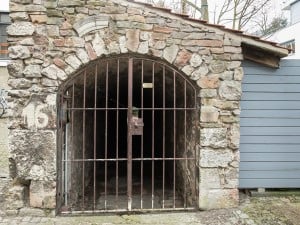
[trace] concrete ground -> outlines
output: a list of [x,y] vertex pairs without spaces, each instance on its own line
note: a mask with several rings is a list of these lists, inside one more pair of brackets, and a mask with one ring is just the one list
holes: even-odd
[[121,225],[136,224],[146,224],[173,225],[177,224],[184,225],[300,225],[300,193],[295,194],[291,193],[287,195],[255,196],[249,197],[241,193],[241,202],[239,208],[206,211],[188,212],[158,213],[147,214],[115,215],[81,216],[76,216],[68,217],[64,216],[54,217],[47,217],[31,216],[24,214],[21,216],[0,216],[0,225],[38,225],[108,225],[123,224]]

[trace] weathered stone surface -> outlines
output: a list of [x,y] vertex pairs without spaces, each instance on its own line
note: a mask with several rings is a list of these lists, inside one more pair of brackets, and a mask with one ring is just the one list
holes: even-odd
[[19,43],[21,45],[30,46],[34,45],[34,41],[33,38],[26,38],[22,39]]
[[129,51],[136,52],[139,46],[139,41],[140,31],[138,30],[128,30],[126,33],[126,46]]
[[213,61],[211,61],[209,68],[211,72],[216,73],[220,73],[224,71],[225,71],[226,67],[226,65],[223,61],[215,60]]
[[220,84],[219,77],[218,75],[213,74],[211,75],[205,76],[200,78],[197,82],[198,86],[205,89],[213,89],[218,88]]
[[48,18],[47,15],[42,15],[44,14],[38,15],[31,14],[30,17],[30,18],[33,23],[37,23],[41,24],[42,23],[46,23]]
[[137,52],[141,54],[145,54],[148,53],[149,49],[149,45],[148,41],[143,41],[142,43],[141,41],[138,49]]
[[[80,68],[81,64],[82,64],[80,60],[74,55],[69,55],[69,56],[65,58],[66,63],[68,64],[76,70],[79,68]],[[57,77],[63,78],[64,79],[62,80],[66,79],[66,75],[61,72],[64,72],[58,68],[55,68],[57,72]],[[63,77],[61,75],[63,74]]]
[[219,93],[220,97],[224,99],[231,100],[240,100],[242,92],[241,87],[241,83],[237,81],[222,81],[220,86]]
[[192,46],[196,46],[213,47],[222,47],[222,41],[218,40],[182,40],[182,45],[186,46],[187,45]]
[[205,98],[212,98],[217,96],[217,90],[215,89],[201,89],[200,92],[200,97]]
[[219,115],[219,111],[214,107],[210,106],[202,106],[201,109],[200,121],[203,122],[217,122],[218,120]]
[[26,66],[23,73],[25,76],[25,77],[29,78],[33,78],[42,77],[41,72],[41,67],[38,65],[29,65],[27,66]]
[[169,63],[173,63],[173,62],[175,59],[177,55],[179,48],[177,45],[173,45],[169,47],[166,47],[163,52],[163,58],[167,60]]
[[92,42],[93,48],[95,51],[97,55],[98,56],[102,56],[103,54],[107,54],[106,46],[103,40],[99,35],[98,32],[95,36],[94,40]]
[[182,70],[187,76],[189,76],[193,73],[194,69],[192,66],[188,65],[187,65],[183,67]]
[[93,60],[97,58],[97,55],[92,46],[90,43],[86,43],[85,46],[85,48],[90,59],[91,60]]
[[200,55],[198,54],[193,54],[190,60],[190,62],[191,66],[195,67],[199,67],[202,63],[202,59]]
[[[81,62],[85,64],[89,62],[89,57],[87,53],[84,49],[81,48],[77,49],[76,54],[76,55],[81,61]],[[65,67],[61,67],[59,68],[63,68]]]
[[65,80],[67,77],[66,73],[62,70],[56,66],[55,65],[51,65],[43,69],[41,73],[45,76],[50,79],[57,80],[55,79]]
[[31,207],[42,208],[48,208],[52,209],[55,208],[56,202],[56,183],[53,181],[31,181],[30,190],[30,197],[29,201]]
[[10,16],[12,20],[17,21],[28,21],[29,19],[29,17],[27,13],[25,12],[17,12],[13,13],[10,13]]
[[209,71],[207,67],[205,66],[203,66],[193,72],[191,75],[191,79],[194,80],[199,80],[200,78],[201,77],[202,77],[208,74]]
[[25,201],[25,187],[21,185],[16,184],[9,188],[7,192],[5,194],[5,205],[7,210],[12,210],[19,209],[25,206],[24,199]]
[[204,179],[201,179],[200,188],[203,189],[213,189],[230,188],[235,189],[233,188],[238,188],[238,173],[237,168],[230,167],[224,168],[218,167],[220,168],[201,168],[200,172],[200,176]]
[[205,129],[201,129],[200,136],[200,143],[203,147],[204,146],[215,148],[223,148],[227,147],[228,144],[227,139],[227,129],[225,128],[203,128]]
[[227,68],[230,69],[235,69],[241,66],[241,61],[232,61],[228,63]]
[[216,168],[221,167],[228,167],[229,163],[233,160],[234,156],[231,150],[227,149],[222,150],[208,149],[202,149],[200,152],[200,166],[205,167],[212,167]]
[[9,57],[12,59],[25,59],[30,57],[30,55],[31,55],[29,50],[28,47],[24,46],[16,45],[18,46],[12,46],[8,48],[9,53]]
[[14,36],[29,36],[33,34],[35,30],[35,28],[33,24],[29,22],[15,22],[8,26],[7,31],[8,34]]
[[234,80],[241,81],[242,81],[244,73],[243,70],[243,68],[241,67],[237,68],[234,70]]
[[11,88],[18,89],[25,89],[31,87],[31,85],[32,85],[30,81],[24,78],[19,78],[15,79],[10,79],[8,80],[8,84]]
[[45,215],[45,214],[44,210],[35,208],[22,208],[21,210],[20,208],[19,215],[19,216],[28,217],[44,217]]
[[233,78],[233,71],[226,71],[220,74],[220,79],[223,80],[232,80]]
[[223,208],[230,208],[238,206],[238,189],[206,189],[202,188],[199,197],[200,200],[199,205],[200,209],[205,210]]
[[229,53],[241,53],[242,52],[242,48],[240,47],[228,46],[224,46],[224,52]]
[[[55,180],[56,176],[56,136],[55,132],[48,130],[40,130],[39,132],[24,130],[14,130],[10,132],[9,143],[10,141],[10,151],[13,156],[12,159],[15,163],[17,176],[25,180]],[[33,128],[35,126],[41,127],[42,126],[47,126],[49,121],[49,114],[45,111],[41,110],[41,107],[37,107],[30,109],[28,107],[23,110],[23,116],[27,115],[25,118],[26,125]],[[43,109],[46,109],[47,105],[44,103]],[[29,114],[29,109],[32,114]],[[30,124],[35,123],[37,124]]]
[[58,6],[65,6],[69,7],[74,6],[80,6],[84,3],[79,0],[71,0],[73,1],[65,0],[58,0]]
[[[180,66],[178,67],[185,66],[186,66],[188,62],[191,58],[192,56],[191,52],[188,51],[184,49],[180,51],[179,52],[175,61],[175,65]],[[164,41],[163,43],[165,43]]]
[[229,130],[229,138],[230,142],[229,143],[229,147],[233,149],[238,149],[240,145],[240,128],[239,124],[233,124]]
[[12,62],[11,60],[7,66],[8,71],[11,76],[16,77],[18,78],[23,77],[23,73],[24,65],[22,60],[12,60]]

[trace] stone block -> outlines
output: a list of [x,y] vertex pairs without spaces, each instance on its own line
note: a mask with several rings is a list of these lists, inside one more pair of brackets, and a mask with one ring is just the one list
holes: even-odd
[[[187,65],[188,61],[191,59],[192,55],[190,52],[184,49],[180,51],[179,52],[175,61],[175,65],[179,66],[179,67]],[[163,43],[164,43],[164,47],[166,46],[165,42],[159,41]],[[162,45],[161,47],[163,47]]]
[[201,109],[200,121],[203,122],[217,122],[218,120],[219,115],[219,111],[214,107],[210,106],[202,106]]
[[126,48],[131,51],[134,52],[136,52],[138,48],[140,43],[139,44],[140,31],[138,30],[128,30],[126,33]]
[[227,147],[227,128],[205,128],[200,130],[200,142],[201,146],[203,146],[215,148],[223,148]]
[[241,53],[242,52],[242,48],[240,47],[228,46],[224,46],[224,52],[227,53]]
[[30,57],[31,55],[30,51],[28,47],[24,46],[16,45],[18,46],[12,46],[8,48],[9,53],[9,57],[12,59],[25,59]]
[[10,79],[8,80],[8,84],[11,88],[16,89],[25,89],[30,88],[32,84],[31,85],[31,81],[24,78],[18,78],[14,79]]
[[66,73],[61,69],[57,67],[58,66],[52,64],[52,65],[49,66],[45,68],[41,71],[42,75],[50,79],[54,80],[58,79],[61,80],[65,80],[67,77]]
[[231,100],[240,100],[242,94],[241,83],[240,81],[222,81],[219,90],[219,94],[222,99]]
[[182,70],[187,76],[189,76],[194,72],[194,68],[192,66],[188,65],[187,65],[183,67]]
[[176,45],[171,45],[173,46],[166,47],[163,52],[163,58],[167,60],[169,63],[173,63],[176,58],[177,54],[179,50],[179,47]]
[[201,189],[200,193],[199,194],[199,208],[202,210],[218,209],[223,208],[230,208],[237,207],[239,202],[239,194],[238,189]]
[[241,81],[242,81],[244,73],[243,70],[243,68],[241,67],[237,68],[234,70],[234,80]]
[[22,60],[11,60],[7,66],[8,72],[10,75],[10,76],[18,78],[24,77],[23,76],[24,65]]
[[182,40],[182,45],[187,46],[195,46],[212,47],[222,47],[223,45],[222,41],[218,40]]
[[95,36],[94,40],[92,42],[93,48],[97,55],[98,56],[102,56],[103,54],[107,54],[107,51],[106,46],[103,40],[99,35],[98,32]]
[[[75,69],[76,70],[81,67],[82,63],[75,55],[70,55],[65,58],[65,62]],[[64,75],[63,77],[59,76],[56,77],[64,78],[61,80],[65,80],[66,79],[66,75],[62,73],[63,71],[58,68],[56,68],[56,71],[58,71],[57,75],[63,74]]]
[[25,12],[13,12],[9,14],[11,15],[10,16],[13,21],[28,21],[29,19],[29,17],[27,13]]
[[26,76],[24,77],[31,78],[35,78],[42,77],[41,72],[41,67],[38,65],[30,65],[26,66],[23,72],[23,74]]
[[35,208],[29,208],[25,207],[27,208],[21,208],[19,212],[19,216],[26,217],[44,217],[45,215],[45,214],[44,210]]
[[[89,62],[89,57],[87,53],[84,49],[80,48],[79,47],[76,51],[76,55],[81,61],[81,62],[85,64]],[[60,67],[63,68],[65,67]]]
[[55,208],[56,203],[56,183],[53,181],[42,181],[39,180],[35,181],[31,181],[30,185],[29,196],[29,202],[31,207],[42,208],[47,208],[51,209]]
[[218,75],[214,74],[206,76],[200,78],[197,82],[198,86],[205,89],[214,89],[218,88],[220,84],[219,77]]
[[200,166],[203,167],[209,167],[207,168],[214,167],[228,167],[230,162],[234,159],[234,156],[232,150],[228,149],[219,150],[211,149],[207,149],[205,148],[200,150]]
[[97,55],[92,46],[90,43],[86,43],[85,46],[85,48],[90,59],[91,60],[93,60],[97,58]]
[[199,96],[202,98],[212,98],[217,96],[217,90],[215,89],[201,89],[200,92]]
[[228,62],[227,65],[227,69],[231,70],[229,69],[235,69],[240,67],[241,65],[241,61],[230,61],[232,62]]
[[141,54],[147,54],[149,50],[149,42],[147,41],[143,41],[142,43],[141,41],[138,49],[137,52]]
[[46,23],[48,18],[47,15],[37,15],[33,14],[31,15],[30,16],[31,22],[34,23],[40,23],[38,24],[42,23]]
[[191,75],[191,79],[194,80],[199,80],[201,76],[202,77],[203,77],[208,74],[209,71],[206,65],[202,65],[201,67],[194,71]]
[[219,174],[219,169],[217,168],[200,168],[200,187],[199,187],[202,191],[202,188],[206,189],[215,188],[220,189],[221,187],[221,182]]
[[226,63],[225,65],[224,61],[218,60],[212,60],[210,63],[209,68],[212,73],[223,73],[221,72],[225,71],[226,67]]
[[14,210],[19,209],[25,206],[25,187],[21,185],[15,184],[13,184],[5,193],[5,202],[6,210]]
[[54,131],[48,130],[41,130],[37,132],[31,130],[52,127],[56,124],[56,118],[55,114],[57,109],[46,104],[41,104],[34,106],[32,102],[23,110],[22,115],[24,119],[24,124],[29,130],[13,130],[9,136],[9,143],[11,155],[16,167],[16,172],[17,178],[25,180],[54,180],[56,177],[56,135]]
[[240,145],[240,128],[239,124],[234,124],[230,127],[229,132],[229,138],[230,142],[229,143],[229,147],[233,149],[238,149]]
[[19,22],[15,22],[10,25],[7,29],[7,33],[8,35],[17,36],[29,36],[33,34],[35,30],[35,29],[34,25],[30,22],[25,22],[21,21]]
[[203,61],[200,55],[195,53],[193,54],[192,55],[190,59],[190,65],[194,67],[199,67],[202,63]]

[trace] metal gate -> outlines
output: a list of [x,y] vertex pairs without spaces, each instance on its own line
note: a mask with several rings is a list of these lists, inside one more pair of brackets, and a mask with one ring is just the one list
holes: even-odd
[[73,76],[61,86],[59,93],[58,112],[58,168],[57,207],[58,213],[85,213],[110,212],[160,210],[180,210],[194,209],[197,201],[197,191],[196,148],[198,141],[198,134],[197,91],[191,82],[173,68],[164,63],[137,57],[123,56],[116,58],[107,58],[94,61]]

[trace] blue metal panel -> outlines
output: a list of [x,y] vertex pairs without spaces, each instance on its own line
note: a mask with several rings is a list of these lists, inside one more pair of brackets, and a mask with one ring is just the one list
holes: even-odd
[[265,67],[248,61],[243,63],[244,71],[245,74],[242,87],[243,91],[241,106],[241,119],[240,172],[240,188],[300,188],[300,60],[282,60],[280,64],[280,69],[274,69]]

